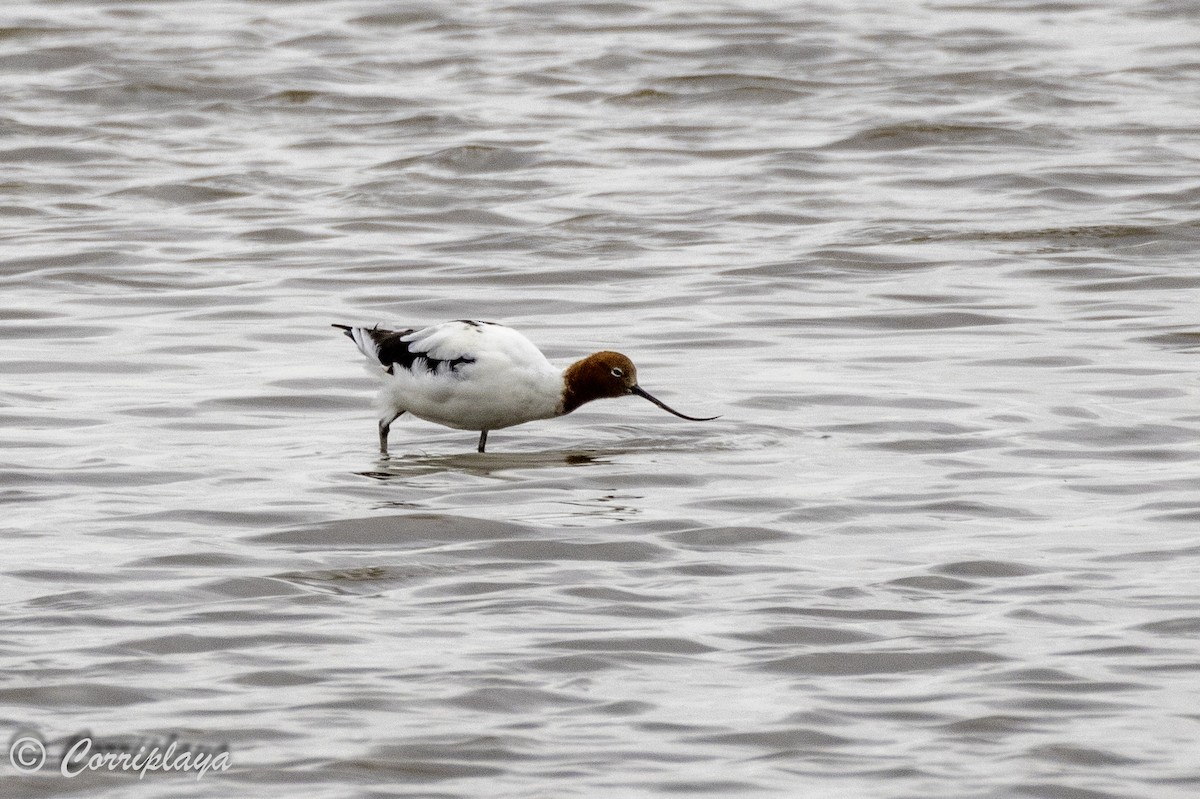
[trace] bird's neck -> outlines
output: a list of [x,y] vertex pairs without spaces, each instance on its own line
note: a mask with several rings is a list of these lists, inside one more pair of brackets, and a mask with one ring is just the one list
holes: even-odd
[[562,376],[563,385],[562,394],[562,399],[559,410],[559,415],[564,415],[570,413],[585,403],[597,398],[595,394],[587,391],[587,383],[582,378],[582,371],[587,359],[582,359],[573,363],[564,369]]

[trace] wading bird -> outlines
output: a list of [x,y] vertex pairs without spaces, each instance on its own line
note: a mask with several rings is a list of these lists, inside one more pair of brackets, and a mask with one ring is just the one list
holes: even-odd
[[380,394],[379,444],[381,453],[386,454],[390,424],[404,413],[447,427],[480,432],[478,451],[484,452],[489,431],[533,421],[565,415],[591,400],[636,395],[683,419],[704,422],[718,417],[696,418],[679,413],[638,386],[636,368],[627,356],[611,351],[596,352],[561,370],[553,366],[529,339],[509,327],[490,322],[460,320],[437,324],[421,329],[396,330],[333,324],[351,338],[385,382]]

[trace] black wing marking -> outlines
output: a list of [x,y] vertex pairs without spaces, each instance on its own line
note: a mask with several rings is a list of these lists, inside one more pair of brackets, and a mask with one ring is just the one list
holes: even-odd
[[365,340],[369,340],[373,346],[374,355],[386,369],[387,373],[394,374],[394,369],[397,364],[411,372],[422,370],[432,373],[444,365],[450,371],[455,371],[462,365],[476,362],[474,357],[464,356],[452,359],[434,359],[421,352],[415,352],[410,349],[411,342],[402,341],[403,337],[413,333],[414,329],[396,331],[378,328],[356,328],[336,324],[332,326],[342,329],[346,335],[359,344],[364,353],[369,355],[355,335],[357,333]]

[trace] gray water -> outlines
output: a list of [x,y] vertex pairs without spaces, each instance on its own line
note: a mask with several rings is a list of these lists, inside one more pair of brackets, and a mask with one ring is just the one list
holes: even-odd
[[[8,2],[0,14],[0,556],[0,734],[156,736],[228,746],[234,766],[222,774],[19,774],[0,757],[5,796],[508,797],[790,796],[1099,799],[1193,797],[1200,788],[1200,479],[1196,249],[1200,248],[1200,16],[1191,0],[782,3],[596,3],[178,2]],[[559,364],[601,348],[628,353],[648,391],[711,424],[682,422],[635,398],[591,404],[568,417],[495,432],[480,456],[473,435],[404,419],[393,425],[391,459],[376,455],[372,381],[332,322],[413,326],[460,318],[501,320],[523,331]]]

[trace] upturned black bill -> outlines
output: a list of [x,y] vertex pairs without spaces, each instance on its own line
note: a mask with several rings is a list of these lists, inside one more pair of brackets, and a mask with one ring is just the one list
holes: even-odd
[[673,409],[647,392],[639,386],[634,385],[630,390],[630,392],[646,399],[661,408],[676,416],[687,420],[696,421],[707,421],[719,418],[719,416],[709,417],[692,417],[681,413]]

